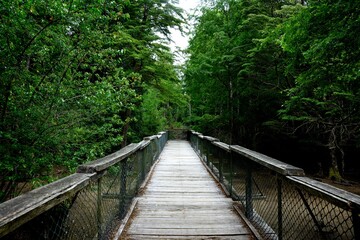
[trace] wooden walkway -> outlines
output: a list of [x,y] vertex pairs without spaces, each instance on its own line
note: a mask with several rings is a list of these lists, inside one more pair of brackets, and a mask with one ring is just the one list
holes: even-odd
[[124,230],[120,239],[196,239],[253,239],[250,231],[246,225],[233,209],[233,204],[232,200],[226,197],[203,165],[198,157],[187,141],[169,141],[160,156],[160,160],[154,169],[153,174],[142,196],[139,197],[136,206],[128,223]]

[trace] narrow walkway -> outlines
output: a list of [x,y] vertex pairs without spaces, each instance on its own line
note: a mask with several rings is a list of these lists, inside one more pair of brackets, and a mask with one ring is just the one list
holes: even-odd
[[252,239],[250,232],[239,216],[235,212],[232,205],[232,200],[226,197],[203,165],[198,157],[187,141],[169,141],[160,156],[160,160],[156,166],[152,176],[143,194],[138,200],[136,207],[127,227],[125,229],[122,239],[238,239]]

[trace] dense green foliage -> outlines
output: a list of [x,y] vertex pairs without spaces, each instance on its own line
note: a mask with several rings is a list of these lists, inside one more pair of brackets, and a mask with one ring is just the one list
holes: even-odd
[[322,1],[278,0],[211,0],[201,9],[188,50],[189,57],[182,74],[174,65],[174,57],[168,46],[171,28],[181,28],[184,20],[181,11],[168,0],[104,0],[26,1],[14,0],[0,2],[0,201],[15,195],[23,188],[35,187],[72,171],[80,164],[106,154],[165,128],[181,126],[185,113],[189,112],[186,123],[205,134],[218,136],[225,141],[261,150],[264,145],[282,143],[291,140],[298,144],[300,140],[328,151],[328,175],[339,179],[344,170],[344,150],[357,147],[360,127],[360,39],[357,35],[360,24],[360,2],[353,0]]
[[0,2],[0,173],[0,200],[13,196],[28,182],[35,186],[49,181],[60,173],[74,170],[78,164],[98,157],[118,149],[129,141],[138,140],[145,134],[152,134],[170,124],[170,120],[178,121],[172,111],[178,106],[186,105],[186,100],[181,93],[181,87],[168,45],[169,28],[180,27],[183,21],[182,12],[167,0],[111,1],[104,0],[28,1],[13,0]]
[[244,0],[207,0],[207,6],[202,8],[202,14],[198,19],[189,48],[190,59],[187,61],[185,75],[186,91],[191,98],[192,113],[189,122],[199,131],[220,137],[229,142],[240,144],[256,149],[270,139],[301,139],[328,150],[328,176],[339,178],[344,169],[344,147],[357,147],[359,134],[360,106],[360,71],[360,40],[358,33],[360,22],[360,2],[340,0],[303,1],[291,0],[286,1]]

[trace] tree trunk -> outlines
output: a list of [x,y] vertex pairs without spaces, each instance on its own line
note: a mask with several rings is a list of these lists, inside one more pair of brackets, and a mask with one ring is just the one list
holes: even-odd
[[341,181],[342,177],[341,176],[338,165],[336,153],[336,148],[333,148],[331,149],[330,150],[331,164],[329,170],[329,177],[331,180],[340,181]]
[[328,146],[330,153],[330,159],[329,176],[328,174],[329,179],[331,179],[337,181],[341,181],[342,179],[342,177],[339,170],[338,164],[338,160],[337,153],[338,145],[336,133],[336,126],[331,129],[330,133]]
[[126,112],[125,121],[125,125],[123,126],[122,137],[123,135],[123,140],[121,144],[121,148],[125,147],[127,144],[127,138],[128,132],[130,125],[130,121],[132,120],[130,120],[132,113],[131,109],[127,109]]

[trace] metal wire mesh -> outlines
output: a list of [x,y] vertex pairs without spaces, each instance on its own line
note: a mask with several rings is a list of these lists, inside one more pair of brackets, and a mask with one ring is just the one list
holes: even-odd
[[28,240],[37,239],[92,239],[97,233],[97,216],[96,212],[97,194],[97,184],[92,183],[63,202],[43,213],[20,227],[15,231],[2,238],[7,240],[14,239]]
[[92,177],[88,184],[76,192],[70,195],[63,201],[24,224],[2,238],[5,240],[62,239],[70,240],[93,239],[108,239],[113,238],[133,199],[137,194],[150,169],[162,150],[167,140],[167,134],[165,133],[154,138],[145,146],[121,161],[99,172]]
[[[214,174],[225,187],[234,200],[239,201],[246,216],[264,239],[359,239],[359,228],[358,224],[359,218],[359,212],[352,207],[336,203],[335,199],[340,198],[344,198],[344,196],[328,196],[320,189],[315,189],[309,190],[305,185],[295,181],[290,177],[288,177],[244,156],[242,156],[234,152],[225,150],[226,144],[217,144],[207,140],[202,135],[200,138],[198,133],[193,133],[190,138],[192,145]],[[302,177],[303,181],[306,182],[308,178]]]

